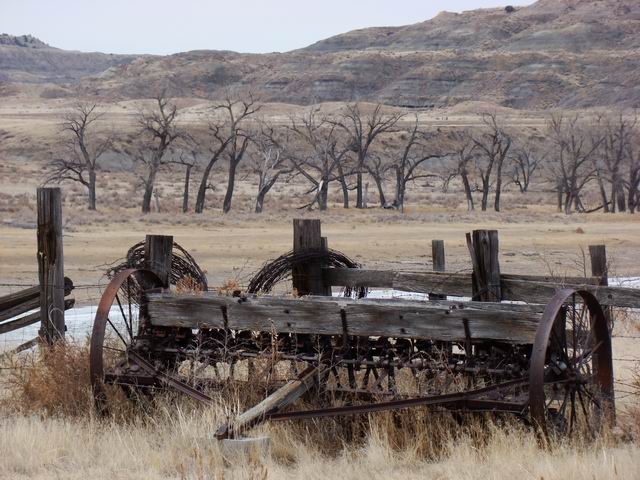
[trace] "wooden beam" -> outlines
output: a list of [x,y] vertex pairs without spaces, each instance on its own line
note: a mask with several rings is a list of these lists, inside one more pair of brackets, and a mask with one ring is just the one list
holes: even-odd
[[508,305],[504,307],[496,303],[475,307],[479,302],[465,302],[460,309],[460,302],[431,303],[401,300],[358,300],[321,297],[292,298],[286,297],[250,297],[236,298],[216,295],[210,291],[199,295],[179,295],[168,293],[148,295],[148,310],[151,323],[158,326],[224,328],[270,332],[330,335],[344,335],[345,329],[349,335],[418,338],[451,341],[463,341],[465,337],[463,322],[467,318],[475,341],[488,340],[499,340],[512,343],[532,343],[541,314],[538,306],[536,311],[527,305]]
[[307,367],[297,378],[289,381],[256,405],[238,416],[231,424],[222,425],[216,432],[215,436],[219,439],[228,438],[232,438],[241,433],[245,430],[265,420],[268,414],[274,413],[291,404],[297,400],[317,383],[316,381],[323,371],[324,367],[320,365]]
[[[31,287],[0,297],[0,311],[13,307],[32,299],[40,297],[40,285],[35,286]],[[73,281],[67,277],[64,277],[64,285],[65,297],[74,289]]]
[[[606,245],[590,245],[589,249],[591,264],[591,275],[600,279],[599,285],[604,286],[608,286],[608,270],[606,250]],[[613,328],[611,308],[607,306],[604,309],[605,316],[610,329]]]
[[[41,321],[40,311],[38,311],[11,321],[0,323],[0,334],[4,334],[33,324]],[[65,301],[65,311],[73,307],[75,303],[75,299],[69,299]]]
[[[385,288],[391,288],[401,291],[429,294],[433,293],[452,296],[472,297],[471,275],[463,273],[421,272],[398,272],[392,271],[338,268],[324,268],[323,277],[334,286],[359,286]],[[600,279],[596,277],[565,277],[501,274],[501,291],[504,301],[523,301],[529,303],[546,304],[559,288],[578,288],[585,289],[595,294],[602,304],[621,307],[640,308],[640,289],[617,287],[604,287],[598,286]]]
[[65,334],[64,301],[64,271],[62,229],[62,205],[60,188],[37,188],[37,255],[39,274],[41,319],[42,323],[41,336],[50,344],[59,339],[63,339]]

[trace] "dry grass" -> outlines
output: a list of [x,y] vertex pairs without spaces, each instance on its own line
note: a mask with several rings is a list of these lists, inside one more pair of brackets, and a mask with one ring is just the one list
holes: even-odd
[[[256,399],[256,388],[231,384],[216,394],[216,407],[206,408],[172,396],[162,396],[146,408],[129,409],[124,401],[116,405],[117,414],[107,419],[96,419],[92,413],[87,368],[87,347],[69,346],[54,349],[8,365],[16,367],[3,377],[8,382],[0,413],[0,450],[11,453],[0,456],[0,478],[144,479],[298,479],[424,478],[453,479],[481,478],[582,479],[636,479],[640,470],[640,450],[638,443],[640,405],[632,404],[619,417],[625,435],[606,434],[594,442],[577,440],[572,443],[555,442],[547,448],[540,447],[532,432],[516,423],[495,423],[480,419],[460,425],[449,416],[418,409],[346,419],[330,419],[263,426],[252,433],[269,435],[273,440],[270,455],[227,459],[212,434],[231,412]],[[634,384],[640,394],[640,377],[635,376]]]

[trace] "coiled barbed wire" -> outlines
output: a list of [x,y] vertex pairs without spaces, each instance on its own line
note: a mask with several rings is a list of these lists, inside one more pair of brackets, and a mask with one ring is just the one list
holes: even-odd
[[[199,289],[206,291],[208,287],[206,275],[191,255],[178,243],[174,242],[172,249],[172,261],[169,279],[169,284],[176,285],[181,281],[188,279],[191,284],[199,286]],[[123,261],[107,270],[107,275],[110,279],[119,272],[128,268],[145,268],[146,246],[144,241],[132,246],[128,251],[126,257]]]
[[[273,260],[267,262],[263,266],[250,280],[247,288],[248,293],[269,293],[278,283],[291,279],[294,266],[303,263],[316,261],[326,267],[356,268],[360,268],[360,265],[339,251],[330,249],[328,250],[310,250],[302,252],[296,252],[290,251]],[[353,288],[348,286],[343,289],[342,295],[346,297],[351,297],[355,294],[359,298],[364,298],[367,294],[369,290],[365,287],[357,287]]]

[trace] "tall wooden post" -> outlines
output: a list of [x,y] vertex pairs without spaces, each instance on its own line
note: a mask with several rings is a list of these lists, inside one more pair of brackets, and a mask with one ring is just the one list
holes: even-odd
[[[589,249],[591,264],[591,275],[600,278],[599,285],[602,286],[608,286],[608,270],[606,250],[606,245],[590,245]],[[610,329],[613,327],[610,307],[604,307],[605,316]]]
[[[321,248],[323,252],[328,252],[329,250],[328,242],[328,238],[324,236],[322,237],[321,238]],[[328,296],[332,296],[332,294],[331,285],[327,284],[323,282],[323,289],[324,287],[323,295]]]
[[[445,257],[444,240],[432,240],[432,259],[433,271],[438,272],[445,272]],[[446,301],[447,296],[438,294],[429,294],[429,299],[432,300],[445,299]]]
[[[326,291],[322,278],[322,263],[318,261],[308,261],[294,265],[292,274],[293,286],[298,295],[324,295]],[[319,219],[293,219],[293,250],[297,253],[307,251],[321,251],[323,247],[321,232],[321,223]]]
[[145,250],[146,254],[145,263],[145,267],[157,275],[163,284],[163,288],[169,288],[172,259],[173,236],[157,235],[147,235],[145,241]]
[[37,188],[37,255],[39,275],[40,293],[41,326],[40,335],[50,344],[59,339],[63,339],[65,335],[64,272],[62,232],[62,216],[61,193],[60,188]]
[[502,300],[499,260],[499,251],[498,230],[474,230],[472,235],[467,233],[467,242],[471,257],[473,268],[473,300],[499,302]]

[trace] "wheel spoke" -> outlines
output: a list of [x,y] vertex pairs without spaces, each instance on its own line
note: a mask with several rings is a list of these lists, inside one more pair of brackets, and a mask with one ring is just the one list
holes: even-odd
[[107,321],[111,326],[117,335],[125,346],[128,346],[127,342],[125,340],[118,330],[107,316]]
[[578,387],[577,392],[579,401],[584,415],[587,428],[591,431],[593,431],[589,422],[589,415],[583,401],[582,395],[580,390]]
[[133,333],[131,325],[127,320],[127,318],[120,300],[117,294],[116,295],[116,299],[125,324],[126,325],[130,340],[133,341]]

